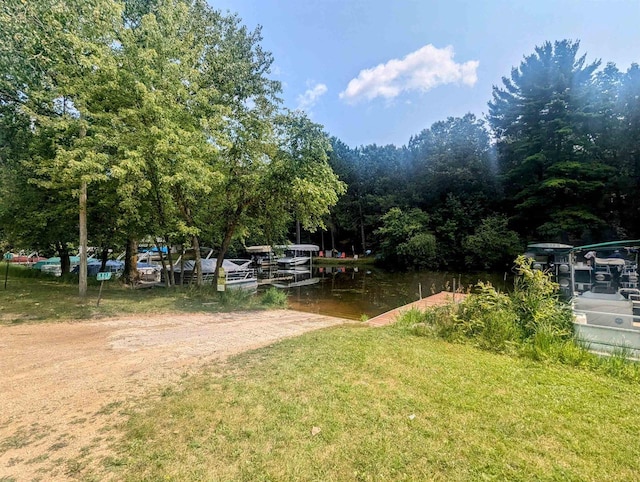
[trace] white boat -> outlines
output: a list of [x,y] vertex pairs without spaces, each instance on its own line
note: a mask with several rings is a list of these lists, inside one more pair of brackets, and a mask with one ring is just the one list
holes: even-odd
[[[258,283],[255,271],[250,267],[251,263],[251,259],[224,259],[222,266],[225,277],[225,286],[230,289],[240,288],[252,290],[257,289]],[[195,260],[186,260],[181,263],[179,259],[174,265],[174,273],[178,284],[182,278],[183,283],[189,283],[194,276],[195,266]],[[207,255],[201,259],[201,265],[203,280],[204,284],[213,284],[217,263],[216,259],[212,257],[212,251],[209,251]]]
[[246,251],[251,255],[252,264],[257,267],[264,267],[273,266],[277,265],[277,256],[272,247],[268,245],[260,245],[258,246],[252,246],[246,247]]
[[292,244],[284,246],[278,246],[277,248],[283,249],[285,254],[283,257],[278,258],[277,263],[282,266],[300,266],[311,263],[313,253],[319,251],[319,247],[317,245],[305,244]]
[[570,255],[571,265],[572,306],[574,313],[574,330],[577,338],[593,351],[608,353],[620,351],[630,358],[640,359],[640,288],[638,284],[638,258],[640,250],[640,240],[604,243],[573,248]]

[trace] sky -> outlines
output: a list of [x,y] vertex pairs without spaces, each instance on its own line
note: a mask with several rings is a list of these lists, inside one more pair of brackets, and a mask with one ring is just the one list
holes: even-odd
[[640,0],[251,0],[208,0],[213,8],[238,14],[250,30],[262,25],[262,47],[273,54],[272,78],[282,83],[284,107],[305,110],[312,120],[323,125],[326,131],[352,147],[371,144],[400,146],[435,122],[472,113],[481,118],[486,114],[494,85],[502,85],[501,79],[545,41],[568,39],[580,41],[580,54],[586,54],[588,61],[613,62],[623,71],[633,63],[640,63]]

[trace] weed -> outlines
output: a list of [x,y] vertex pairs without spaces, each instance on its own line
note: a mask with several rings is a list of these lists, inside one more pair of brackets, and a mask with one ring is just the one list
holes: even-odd
[[546,273],[533,269],[531,260],[520,256],[516,261],[518,275],[512,294],[499,293],[491,284],[478,283],[476,294],[471,294],[459,305],[454,304],[429,310],[423,313],[410,311],[403,314],[397,326],[408,328],[416,335],[438,337],[453,342],[469,342],[483,349],[496,352],[518,354],[537,361],[558,362],[573,366],[592,369],[629,380],[640,380],[640,365],[628,360],[629,350],[620,349],[611,357],[599,357],[587,351],[582,342],[573,339],[573,316],[569,305],[558,298],[556,285]]
[[276,289],[278,288],[271,287],[264,292],[261,299],[261,305],[272,308],[286,308],[288,304],[287,298],[287,294],[283,291]]

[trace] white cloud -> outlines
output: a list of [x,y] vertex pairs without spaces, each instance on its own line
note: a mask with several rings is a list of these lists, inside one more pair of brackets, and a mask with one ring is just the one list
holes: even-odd
[[404,92],[411,91],[418,91],[425,92],[444,84],[455,83],[473,86],[477,80],[477,69],[480,63],[474,60],[459,64],[453,60],[454,52],[452,45],[439,49],[429,44],[409,54],[402,59],[394,59],[370,69],[361,70],[357,77],[351,80],[345,90],[339,94],[340,98],[349,103],[355,103],[363,99],[371,100],[377,97],[392,99]]
[[308,110],[314,106],[317,102],[320,97],[326,93],[328,89],[326,85],[321,83],[319,83],[314,86],[306,90],[304,94],[298,95],[297,100],[298,104],[297,109],[302,110]]

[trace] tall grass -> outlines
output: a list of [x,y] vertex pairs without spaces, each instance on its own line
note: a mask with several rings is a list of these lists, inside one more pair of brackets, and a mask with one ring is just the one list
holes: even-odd
[[573,315],[569,305],[559,299],[557,286],[546,273],[533,269],[531,260],[520,256],[516,261],[517,275],[513,291],[508,294],[498,292],[491,284],[479,283],[477,293],[469,295],[460,305],[452,304],[422,312],[416,311],[405,313],[397,325],[402,329],[409,329],[416,335],[437,337],[452,342],[470,343],[479,348],[490,351],[520,356],[543,362],[554,362],[591,369],[627,379],[640,381],[640,365],[628,359],[629,353],[621,351],[607,357],[598,356],[590,352],[573,337]]

